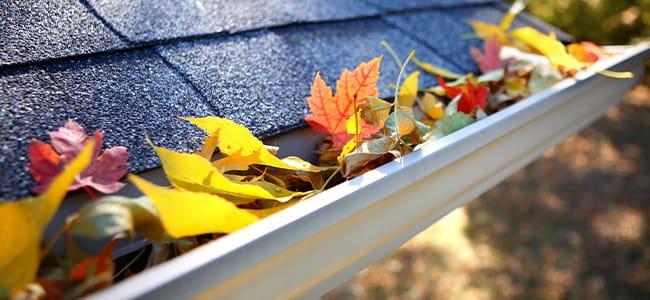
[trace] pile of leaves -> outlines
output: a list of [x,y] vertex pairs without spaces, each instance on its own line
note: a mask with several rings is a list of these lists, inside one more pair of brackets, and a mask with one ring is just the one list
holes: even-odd
[[[511,21],[522,8],[520,1],[516,3],[500,24],[472,22],[475,36],[484,40],[484,50],[470,49],[482,73],[461,75],[419,60],[414,51],[403,61],[382,41],[400,68],[393,100],[380,99],[377,87],[382,57],[375,58],[341,74],[333,90],[317,73],[307,101],[312,112],[304,118],[314,130],[325,133],[328,137],[318,145],[319,163],[314,165],[297,157],[277,158],[277,148],[266,146],[244,127],[232,121],[217,117],[181,118],[204,131],[206,135],[202,149],[196,153],[181,153],[160,147],[147,140],[161,161],[163,170],[171,186],[160,186],[133,174],[127,176],[129,182],[142,193],[142,197],[105,196],[97,198],[96,193],[111,194],[118,192],[125,184],[119,181],[128,171],[128,150],[122,146],[103,150],[102,133],[98,131],[90,135],[77,123],[70,121],[50,135],[51,143],[35,140],[29,146],[29,169],[37,183],[34,189],[37,196],[0,204],[0,236],[0,298],[79,297],[110,285],[115,281],[184,253],[207,242],[228,234],[319,193],[337,183],[360,175],[482,119],[550,85],[607,56],[601,48],[589,42],[578,43],[565,46],[551,34],[547,35],[528,27],[509,29]],[[92,199],[71,215],[50,239],[43,241],[44,232],[69,190],[84,189]],[[145,238],[150,244],[124,262],[114,261],[112,253],[120,239]],[[422,88],[419,84],[421,72],[437,77],[438,86]],[[402,78],[410,62],[420,69]],[[64,251],[53,251],[56,245],[63,245]]]

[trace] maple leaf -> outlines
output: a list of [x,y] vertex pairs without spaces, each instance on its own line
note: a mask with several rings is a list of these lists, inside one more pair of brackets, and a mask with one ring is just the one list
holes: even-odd
[[501,46],[497,39],[493,38],[485,39],[484,46],[484,52],[481,52],[479,49],[472,47],[471,54],[474,59],[479,66],[482,73],[489,73],[489,72],[502,69],[505,65],[505,61],[500,59],[500,54]]
[[28,156],[30,160],[28,167],[29,171],[37,182],[36,186],[33,190],[38,193],[42,193],[49,185],[55,176],[78,155],[85,145],[91,140],[95,141],[91,163],[80,175],[75,178],[75,182],[69,186],[67,190],[74,190],[84,187],[91,187],[98,191],[107,194],[115,193],[125,185],[118,180],[128,172],[128,152],[125,147],[117,146],[106,150],[100,155],[103,144],[103,135],[100,131],[96,131],[93,136],[88,136],[83,128],[77,123],[70,120],[62,127],[57,130],[49,133],[51,145],[35,139],[30,144],[28,150]]
[[[307,100],[312,113],[304,117],[309,125],[316,130],[331,135],[333,146],[337,148],[342,146],[354,136],[347,132],[346,121],[357,111],[362,103],[366,102],[368,97],[378,97],[378,90],[376,86],[379,76],[379,69],[382,57],[380,56],[360,65],[352,71],[345,69],[336,83],[336,94],[332,95],[332,90],[317,73],[311,88],[311,94]],[[370,126],[362,124],[361,138],[366,138],[381,129],[381,126]],[[365,123],[364,119],[358,121]]]
[[4,299],[8,294],[22,287],[33,280],[38,269],[39,261],[39,248],[43,232],[57,210],[74,178],[88,166],[91,160],[94,143],[92,140],[61,172],[52,179],[51,183],[42,195],[13,202],[0,203],[0,219],[4,223],[0,228],[0,236],[2,236],[2,243],[0,243],[0,274],[6,274],[0,277],[0,298]]
[[438,82],[448,96],[453,99],[459,95],[462,95],[458,103],[458,110],[466,114],[471,114],[477,106],[484,111],[487,105],[487,99],[489,92],[489,88],[486,86],[475,86],[468,80],[464,85],[453,87],[447,86],[443,79],[439,75]]

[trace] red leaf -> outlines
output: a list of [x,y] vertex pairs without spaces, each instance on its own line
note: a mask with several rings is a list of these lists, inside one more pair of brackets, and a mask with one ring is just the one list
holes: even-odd
[[489,92],[489,88],[486,86],[474,86],[469,80],[463,85],[455,87],[448,87],[440,75],[438,78],[438,82],[449,98],[454,98],[459,95],[462,95],[458,103],[458,110],[464,113],[468,114],[472,114],[476,107],[478,107],[485,110],[487,104],[487,100]]
[[73,121],[68,121],[64,126],[53,132],[49,133],[52,146],[40,141],[31,142],[28,154],[30,160],[29,169],[38,184],[33,190],[39,194],[46,189],[52,179],[69,163],[77,156],[85,144],[91,139],[96,141],[92,162],[84,172],[78,176],[67,190],[75,190],[87,186],[103,193],[110,194],[116,192],[125,185],[118,180],[128,172],[128,153],[125,147],[118,146],[105,150],[103,154],[99,155],[103,144],[103,134],[97,130],[93,136],[88,136],[86,132],[80,125]]
[[87,277],[100,275],[105,273],[113,275],[114,267],[114,263],[112,257],[115,241],[113,240],[99,253],[94,257],[88,258],[82,261],[71,269],[68,275],[68,279],[73,280],[83,280]]
[[[311,127],[316,130],[331,135],[333,141],[334,147],[341,147],[353,137],[346,132],[345,121],[357,110],[359,105],[367,101],[367,97],[371,96],[374,97],[378,96],[378,90],[376,84],[378,80],[381,57],[377,57],[369,61],[358,66],[354,71],[344,70],[336,84],[336,95],[332,96],[332,90],[324,81],[320,76],[320,74],[316,74],[314,81],[311,87],[311,94],[307,100],[312,113],[306,116],[306,120]],[[376,126],[369,126],[361,119],[363,129],[360,137],[365,138],[378,131],[382,127]],[[357,107],[353,107],[356,102]]]
[[471,54],[472,56],[479,66],[480,70],[484,73],[487,73],[491,71],[502,69],[505,65],[505,61],[500,59],[500,54],[501,46],[499,42],[496,38],[491,38],[484,41],[484,52],[482,53],[479,49],[473,48],[471,50]]

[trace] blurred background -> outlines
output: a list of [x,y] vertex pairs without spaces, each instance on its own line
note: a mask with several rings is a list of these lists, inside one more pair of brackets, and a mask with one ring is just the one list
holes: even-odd
[[[344,284],[325,295],[325,299],[624,299],[650,299],[650,76],[646,76],[642,82],[626,95],[623,103],[610,109],[602,119],[545,153],[541,158],[466,206],[458,209],[404,245],[396,252],[364,270]],[[527,11],[575,36],[577,40],[589,40],[601,44],[630,44],[650,36],[650,0],[573,0],[529,1]]]

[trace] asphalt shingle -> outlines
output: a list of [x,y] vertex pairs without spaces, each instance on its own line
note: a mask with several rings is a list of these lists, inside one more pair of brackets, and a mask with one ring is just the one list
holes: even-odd
[[[2,136],[0,140],[0,169],[17,171],[11,173],[11,178],[5,178],[0,183],[0,199],[14,199],[28,193],[32,180],[26,170],[27,160],[26,156],[28,141],[34,138],[48,140],[46,133],[63,125],[66,120],[72,119],[80,123],[90,132],[98,129],[104,131],[105,147],[123,145],[129,148],[131,171],[137,172],[159,166],[159,161],[145,140],[145,133],[157,144],[181,151],[195,151],[201,146],[203,134],[191,125],[174,117],[181,115],[202,116],[216,114],[184,80],[180,75],[168,67],[154,51],[144,51],[125,54],[102,56],[47,66],[44,71],[32,68],[25,71],[0,74],[0,115],[3,121],[0,125]],[[10,172],[2,172],[4,177]]]
[[124,43],[87,10],[80,2],[72,0],[59,0],[55,1],[41,0],[5,0],[0,2],[0,46],[0,66],[38,61],[48,59],[96,52],[125,47]]
[[363,0],[378,6],[387,11],[399,11],[407,9],[430,8],[444,8],[458,6],[474,5],[493,2],[497,2],[499,0]]
[[[482,43],[479,39],[473,38],[467,39],[462,36],[474,32],[467,21],[476,20],[494,23],[499,22],[503,15],[503,11],[491,6],[484,6],[457,8],[442,10],[431,10],[394,15],[385,17],[386,21],[404,30],[404,32],[412,35],[432,48],[440,52],[447,60],[452,61],[456,64],[463,67],[463,72],[475,72],[479,69],[471,57],[470,52],[471,47],[482,48]],[[512,26],[524,26],[526,24],[516,19]]]
[[[251,33],[237,36],[191,42],[157,48],[161,54],[172,63],[192,81],[218,110],[221,115],[242,123],[259,136],[265,137],[304,125],[304,115],[309,112],[306,101],[313,78],[318,70],[332,87],[344,68],[352,69],[361,62],[380,55],[383,51],[378,42],[383,39],[393,43],[403,60],[411,49],[421,49],[420,58],[454,69],[435,54],[406,37],[399,31],[378,20],[364,20],[337,24],[323,24]],[[383,63],[379,87],[383,96],[392,95],[387,83],[395,81],[398,71],[394,62],[387,56]],[[431,77],[425,83],[433,83]]]
[[170,0],[149,1],[145,0],[89,0],[93,7],[109,22],[119,31],[133,41],[146,42],[157,40],[226,32],[237,32],[245,30],[276,26],[299,22],[322,21],[328,21],[375,15],[379,14],[379,8],[361,1],[337,0],[326,1],[316,0],[242,0],[234,1],[212,0],[186,0],[182,1]]

